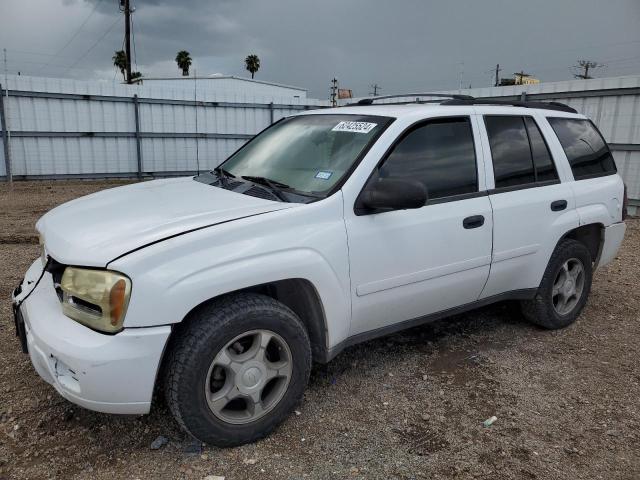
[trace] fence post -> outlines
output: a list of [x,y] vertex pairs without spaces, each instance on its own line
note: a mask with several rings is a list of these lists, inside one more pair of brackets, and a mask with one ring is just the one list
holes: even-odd
[[142,156],[141,145],[140,126],[139,103],[138,95],[134,94],[133,98],[135,117],[135,135],[136,143],[137,165],[137,174],[139,179],[141,180],[143,171],[142,166]]
[[270,117],[270,124],[273,124],[274,122],[274,103],[272,102],[269,103]]
[[2,87],[2,84],[0,84],[0,121],[2,134],[2,138],[4,150],[4,155],[7,181],[10,183],[12,182],[12,175],[9,142],[7,127],[6,112],[5,113],[4,98],[5,92]]

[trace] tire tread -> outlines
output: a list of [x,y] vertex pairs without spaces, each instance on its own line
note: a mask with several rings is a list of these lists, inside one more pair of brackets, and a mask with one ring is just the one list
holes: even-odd
[[[586,303],[590,290],[592,279],[592,261],[589,251],[585,245],[577,240],[566,238],[559,243],[552,254],[535,297],[530,300],[520,301],[521,310],[525,318],[530,322],[546,329],[556,329],[563,328],[573,323],[580,314]],[[559,265],[571,257],[578,257],[582,258],[585,275],[585,282],[581,299],[575,309],[569,314],[563,317],[556,314],[550,298],[550,288],[552,288]]]
[[[281,316],[285,316],[297,325],[308,354],[304,366],[304,377],[308,378],[311,365],[311,356],[310,343],[306,330],[299,319],[288,307],[274,299],[265,295],[249,293],[241,293],[219,298],[205,304],[190,313],[177,328],[168,354],[164,380],[166,402],[177,423],[193,437],[218,446],[233,446],[246,442],[215,435],[195,409],[184,408],[186,399],[181,398],[181,387],[188,372],[188,365],[192,359],[192,352],[198,351],[205,346],[208,338],[217,332],[223,332],[229,323],[242,316],[257,311],[268,311]],[[256,432],[249,441],[257,440],[266,436],[287,416],[272,421],[269,428]],[[301,402],[301,397],[294,406]]]

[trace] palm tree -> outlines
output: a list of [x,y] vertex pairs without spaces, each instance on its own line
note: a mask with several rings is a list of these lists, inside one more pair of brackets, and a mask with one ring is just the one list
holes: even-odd
[[123,76],[123,80],[126,81],[126,77],[125,73],[127,60],[126,54],[123,49],[118,51],[116,51],[112,58],[114,66],[118,68]]
[[251,78],[253,79],[256,72],[259,70],[260,66],[260,60],[258,56],[254,54],[249,54],[245,59],[246,70],[248,70],[251,74]]
[[188,51],[182,50],[177,53],[175,60],[178,66],[182,71],[183,76],[189,76],[189,69],[192,63],[192,60]]

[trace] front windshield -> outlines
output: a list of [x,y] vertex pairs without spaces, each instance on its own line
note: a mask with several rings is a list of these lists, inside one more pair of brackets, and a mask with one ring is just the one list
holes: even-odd
[[257,136],[221,165],[224,170],[237,178],[248,177],[262,177],[286,186],[295,191],[313,194],[327,193],[345,174],[368,146],[391,121],[388,117],[360,115],[333,114],[314,114],[298,116],[282,120]]

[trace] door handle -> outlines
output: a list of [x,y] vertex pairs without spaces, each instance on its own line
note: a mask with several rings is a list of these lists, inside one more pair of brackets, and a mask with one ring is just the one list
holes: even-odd
[[567,208],[567,201],[565,200],[556,200],[551,203],[551,210],[554,211],[561,211]]
[[481,227],[484,223],[485,219],[484,216],[480,215],[473,215],[475,216],[470,216],[465,218],[463,221],[463,226],[465,229],[469,229]]

